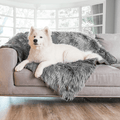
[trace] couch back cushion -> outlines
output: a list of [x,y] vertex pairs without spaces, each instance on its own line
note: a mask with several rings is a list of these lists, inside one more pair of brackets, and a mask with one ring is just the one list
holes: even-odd
[[117,57],[115,58],[119,61],[117,62],[120,63],[120,34],[97,34],[96,37],[97,40],[98,38],[100,42],[106,50],[110,53],[115,57]]

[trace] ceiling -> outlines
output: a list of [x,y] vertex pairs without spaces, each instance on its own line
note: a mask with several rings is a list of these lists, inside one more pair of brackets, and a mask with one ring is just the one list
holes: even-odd
[[76,7],[84,5],[89,5],[94,3],[98,3],[102,1],[106,1],[104,0],[0,0],[0,4],[5,5],[13,6],[17,7],[28,8],[43,9],[54,9],[65,8],[72,7]]
[[85,0],[7,0],[9,1],[13,2],[11,1],[16,2],[28,3],[33,4],[59,4],[70,3],[74,3],[83,1],[87,1]]

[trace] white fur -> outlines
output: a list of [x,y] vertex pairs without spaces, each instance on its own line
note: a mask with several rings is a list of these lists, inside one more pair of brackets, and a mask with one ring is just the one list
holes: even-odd
[[[51,33],[47,27],[46,27],[42,30],[34,29],[36,28],[31,27],[28,39],[29,39],[29,44],[31,47],[28,58],[19,64],[15,69],[15,71],[21,71],[27,63],[34,62],[40,63],[37,68],[35,73],[35,77],[37,78],[41,76],[44,68],[56,63],[60,62],[64,63],[69,62],[74,62],[78,60],[83,60],[93,58],[98,58],[99,61],[102,60],[102,57],[97,54],[90,52],[91,51],[85,52],[80,50],[75,47],[71,46],[72,45],[60,44],[54,44],[52,41],[51,37]],[[35,39],[39,40],[38,41],[36,46],[33,41]]]

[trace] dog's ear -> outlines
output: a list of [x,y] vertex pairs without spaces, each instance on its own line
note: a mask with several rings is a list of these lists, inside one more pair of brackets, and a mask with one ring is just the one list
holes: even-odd
[[29,34],[31,35],[33,33],[34,29],[33,25],[32,27],[31,25],[30,32]]
[[48,27],[45,27],[43,30],[43,31],[46,35],[48,38],[49,43],[52,43],[51,32]]
[[47,26],[42,30],[46,33],[44,34],[48,34],[46,35],[51,36],[51,32]]

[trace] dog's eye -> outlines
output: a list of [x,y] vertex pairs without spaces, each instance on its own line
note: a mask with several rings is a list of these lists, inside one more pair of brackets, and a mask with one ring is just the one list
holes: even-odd
[[41,35],[40,38],[43,38]]
[[36,37],[35,35],[34,38]]

